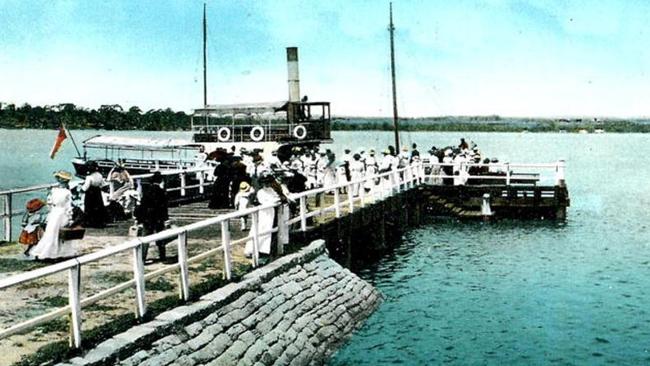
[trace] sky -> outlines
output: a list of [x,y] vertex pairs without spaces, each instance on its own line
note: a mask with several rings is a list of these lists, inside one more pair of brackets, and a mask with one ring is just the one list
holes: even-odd
[[[606,117],[649,117],[650,109],[650,1],[617,0],[613,1],[393,0],[394,11],[398,109],[401,116],[491,115],[545,117],[597,116]],[[122,0],[64,1],[0,0],[0,102],[21,104],[48,105],[68,102],[93,109],[103,104],[138,105],[141,109],[168,108],[187,111],[202,105],[202,0]],[[299,46],[301,92],[313,101],[330,101],[336,116],[392,116],[387,0],[296,0],[258,1],[208,0],[208,103],[217,104],[287,100],[286,47]]]

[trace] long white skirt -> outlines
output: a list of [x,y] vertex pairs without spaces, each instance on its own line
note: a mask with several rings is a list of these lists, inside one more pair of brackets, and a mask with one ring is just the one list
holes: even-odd
[[69,223],[69,218],[64,208],[57,207],[53,207],[47,217],[47,225],[43,236],[36,246],[31,250],[29,254],[40,259],[52,258],[71,257],[76,255],[75,241],[65,241],[59,238],[59,231]]
[[[271,207],[259,211],[259,215],[258,222],[257,232],[260,233],[271,230],[273,228],[273,224],[275,216],[275,209]],[[271,250],[272,232],[264,235],[259,235],[259,253],[264,254],[270,254]],[[254,241],[250,240],[246,242],[245,253],[247,255],[253,255],[253,242]],[[254,225],[253,225],[250,231],[250,235],[253,235],[256,229]]]

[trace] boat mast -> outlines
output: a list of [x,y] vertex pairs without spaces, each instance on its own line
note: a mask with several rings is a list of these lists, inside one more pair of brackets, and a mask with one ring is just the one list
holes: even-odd
[[207,36],[206,6],[206,4],[204,1],[203,22],[203,102],[204,108],[207,108],[207,54],[206,50]]
[[392,7],[392,1],[390,4],[390,20],[389,29],[390,35],[391,67],[392,87],[393,109],[393,119],[395,139],[395,145],[396,151],[399,155],[400,147],[399,143],[398,120],[397,104],[396,95],[396,83],[395,66],[394,43],[394,32],[395,28],[393,24]]

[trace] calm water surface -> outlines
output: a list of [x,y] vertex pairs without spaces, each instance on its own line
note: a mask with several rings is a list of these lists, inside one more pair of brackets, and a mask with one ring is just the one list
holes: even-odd
[[[646,162],[650,152],[646,134],[579,135],[575,134],[459,133],[414,133],[402,135],[406,143],[416,142],[422,147],[452,145],[462,136],[473,139],[487,155],[514,162],[551,162],[563,157],[567,162],[567,179],[572,202],[566,223],[507,221],[489,223],[468,223],[437,219],[407,233],[398,249],[361,271],[361,276],[374,284],[386,296],[383,305],[330,361],[330,365],[435,364],[650,364],[650,253],[648,227],[650,220],[650,171]],[[0,130],[0,189],[50,181],[52,171],[63,168],[71,169],[69,162],[75,152],[69,141],[55,161],[47,157],[56,132]],[[332,150],[339,153],[345,146],[381,148],[391,142],[392,134],[383,132],[337,132]],[[187,133],[137,132],[140,136],[190,137]],[[81,131],[74,133],[78,141],[101,132]]]
[[650,170],[644,160],[650,151],[644,135],[477,134],[472,136],[486,152],[509,156],[511,161],[551,161],[563,156],[568,163],[568,181],[572,202],[566,223],[511,221],[488,223],[466,223],[437,219],[407,233],[402,244],[375,264],[362,270],[361,276],[374,284],[385,295],[385,302],[363,327],[330,361],[330,365],[441,364],[477,365],[530,364],[650,364],[650,255],[649,238]]

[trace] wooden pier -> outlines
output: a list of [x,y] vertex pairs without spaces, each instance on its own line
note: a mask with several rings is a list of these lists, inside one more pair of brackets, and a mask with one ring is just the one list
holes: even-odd
[[[121,304],[133,303],[136,317],[142,319],[148,314],[147,302],[151,300],[150,282],[162,276],[178,283],[174,288],[182,302],[192,301],[191,289],[193,285],[216,275],[230,282],[239,268],[259,267],[265,264],[259,261],[257,246],[262,235],[273,235],[276,258],[317,238],[325,239],[332,258],[349,267],[354,258],[362,258],[390,248],[410,225],[418,225],[426,215],[497,219],[502,217],[564,219],[569,205],[568,191],[564,182],[564,164],[558,163],[542,166],[554,173],[551,179],[557,184],[539,185],[539,176],[529,183],[509,170],[518,168],[515,164],[508,164],[506,175],[495,178],[489,176],[469,177],[484,181],[494,179],[495,184],[441,185],[447,176],[436,174],[434,168],[426,175],[424,166],[419,164],[360,180],[291,195],[292,204],[255,207],[236,212],[209,210],[205,201],[184,204],[170,209],[170,217],[175,227],[150,236],[134,238],[127,237],[130,221],[111,226],[103,231],[90,231],[89,235],[108,245],[76,258],[1,279],[0,290],[17,297],[21,289],[37,281],[67,287],[67,306],[47,310],[45,314],[2,322],[7,328],[0,330],[0,348],[7,337],[24,332],[66,315],[70,316],[72,347],[77,348],[82,346],[81,322],[83,313],[92,313],[91,306],[101,300],[118,299]],[[118,264],[125,276],[107,286],[88,292],[89,286],[86,282],[100,266],[101,261]],[[256,222],[259,211],[273,206],[277,218],[273,228],[268,232],[239,231],[238,218],[247,216]],[[160,240],[167,240],[172,261],[145,267],[141,257],[142,246]],[[352,185],[378,181],[383,182],[368,192],[361,188],[359,196],[352,196]],[[185,187],[182,195],[196,198],[207,191],[206,186]],[[243,245],[248,241],[253,243],[254,253],[251,259],[243,257]],[[155,259],[155,246],[151,244],[152,254]],[[84,277],[80,275],[83,267]]]

